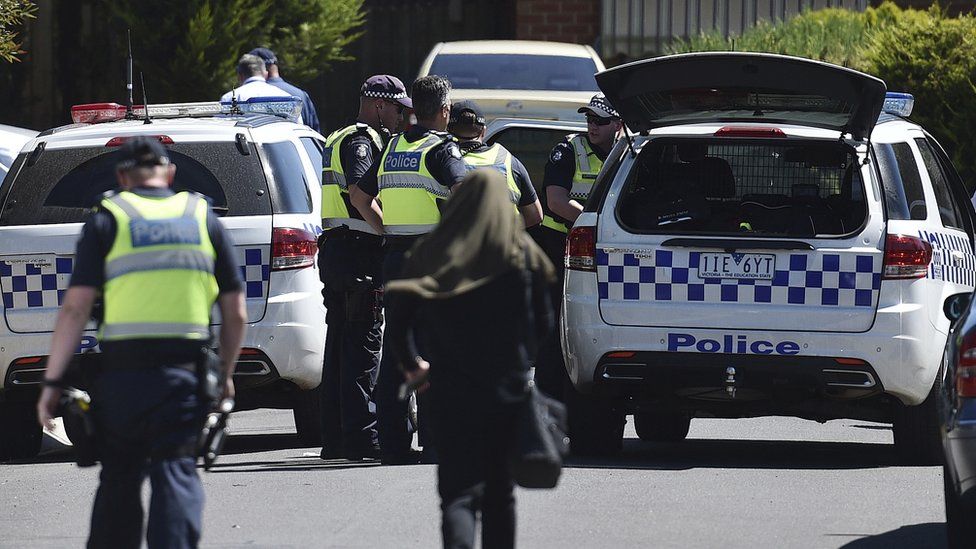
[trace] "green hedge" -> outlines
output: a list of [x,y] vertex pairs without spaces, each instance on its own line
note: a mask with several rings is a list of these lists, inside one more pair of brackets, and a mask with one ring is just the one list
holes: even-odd
[[976,18],[969,14],[951,18],[937,5],[925,11],[902,9],[888,1],[878,7],[856,12],[834,8],[806,12],[786,21],[774,23],[761,23],[737,37],[726,38],[717,33],[710,33],[671,43],[669,53],[725,50],[766,52],[806,57],[850,67],[883,78],[889,90],[913,93],[916,99],[912,120],[922,125],[938,139],[952,158],[957,169],[971,191],[976,187],[976,45]]

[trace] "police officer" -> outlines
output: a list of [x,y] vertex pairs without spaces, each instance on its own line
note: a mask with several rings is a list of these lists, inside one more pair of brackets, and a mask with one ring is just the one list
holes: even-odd
[[469,170],[485,167],[496,169],[505,176],[511,199],[522,218],[525,228],[536,225],[542,220],[542,209],[529,175],[523,164],[503,146],[499,142],[489,146],[483,142],[486,130],[486,119],[480,107],[474,101],[460,101],[452,105],[448,131],[458,139],[463,161]]
[[[417,123],[405,132],[392,138],[378,159],[360,181],[359,187],[362,192],[352,196],[353,202],[361,212],[374,207],[374,198],[378,198],[381,204],[384,239],[383,277],[386,282],[397,277],[405,254],[416,240],[431,230],[439,222],[441,205],[451,192],[451,188],[462,180],[467,171],[456,142],[446,131],[450,110],[450,81],[441,76],[429,75],[418,79],[413,83],[411,96]],[[407,404],[397,399],[397,392],[404,379],[391,352],[384,346],[375,395],[382,462],[389,464],[412,463],[419,459],[411,450],[412,428],[407,417]]]
[[39,422],[49,426],[59,398],[64,372],[75,351],[97,295],[101,291],[104,307],[100,329],[101,366],[91,388],[101,470],[99,487],[94,502],[88,548],[139,548],[144,524],[140,487],[148,474],[153,488],[146,537],[150,548],[196,547],[200,537],[204,495],[196,469],[196,443],[208,405],[199,393],[197,366],[210,339],[210,311],[216,300],[221,314],[219,356],[223,377],[223,397],[234,397],[232,374],[244,332],[246,315],[242,285],[229,239],[203,196],[190,192],[174,193],[170,188],[176,171],[162,145],[155,139],[138,137],[127,140],[120,150],[116,173],[121,191],[106,193],[95,213],[86,221],[77,247],[75,268],[58,317],[38,409]]
[[[588,104],[578,109],[578,113],[586,113],[587,133],[568,135],[565,140],[554,147],[545,168],[543,186],[543,226],[532,234],[557,269],[557,282],[551,288],[552,302],[558,316],[562,297],[564,270],[564,255],[568,231],[582,211],[597,176],[608,154],[621,132],[622,124],[619,114],[609,103],[601,92],[592,97]],[[562,398],[565,373],[558,335],[554,335],[542,344],[536,364],[536,381],[539,389],[556,398]]]
[[360,193],[359,181],[378,156],[389,136],[389,129],[397,127],[404,109],[413,106],[400,79],[385,74],[367,78],[361,89],[359,113],[354,123],[332,133],[327,139],[324,154],[322,194],[323,232],[319,240],[319,263],[328,327],[322,383],[322,459],[342,457],[353,460],[379,456],[375,412],[372,396],[377,374],[382,336],[381,292],[382,280],[381,217],[374,202],[361,213],[352,205],[350,197]]
[[258,47],[251,50],[249,54],[260,57],[265,63],[266,69],[268,73],[266,80],[267,83],[284,91],[289,95],[300,98],[302,102],[302,106],[301,117],[305,124],[317,132],[321,132],[319,121],[316,110],[308,93],[294,85],[286,81],[280,76],[277,56],[273,51],[265,47]]

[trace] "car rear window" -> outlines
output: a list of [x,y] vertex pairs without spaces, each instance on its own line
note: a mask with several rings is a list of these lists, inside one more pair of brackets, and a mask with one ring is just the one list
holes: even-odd
[[[118,150],[104,147],[47,150],[36,156],[36,161],[25,160],[21,168],[6,179],[0,191],[0,226],[82,222],[86,212],[98,203],[102,194],[117,187],[115,167],[118,161]],[[267,182],[256,151],[251,144],[251,155],[242,155],[234,142],[208,142],[204,143],[179,143],[167,146],[171,160],[177,168],[172,189],[176,191],[191,190],[208,196],[216,213],[229,216],[267,215],[271,213]]]
[[927,209],[917,163],[908,143],[874,143],[873,148],[879,174],[884,191],[887,218],[895,220],[925,220],[927,216]]
[[276,143],[267,143],[261,146],[267,156],[272,172],[273,183],[270,187],[272,196],[272,207],[275,214],[311,213],[312,209],[312,202],[305,170],[295,145],[289,141]]
[[594,62],[591,58],[546,55],[508,54],[442,54],[435,57],[429,73],[447,77],[455,89],[492,89],[570,91],[598,91],[594,75],[598,71]]
[[624,228],[634,233],[750,235],[814,238],[849,234],[863,225],[867,212],[863,185],[853,149],[843,143],[827,142],[767,140],[745,141],[741,140],[657,139],[642,147],[617,204],[618,220]]

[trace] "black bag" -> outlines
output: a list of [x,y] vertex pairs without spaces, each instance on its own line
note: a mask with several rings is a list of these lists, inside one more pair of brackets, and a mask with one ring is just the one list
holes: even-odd
[[516,437],[509,456],[509,469],[514,482],[523,488],[541,488],[550,489],[556,486],[561,473],[563,458],[569,453],[569,439],[567,435],[567,415],[565,406],[537,390],[530,379],[526,385],[526,396],[517,406],[515,433]]

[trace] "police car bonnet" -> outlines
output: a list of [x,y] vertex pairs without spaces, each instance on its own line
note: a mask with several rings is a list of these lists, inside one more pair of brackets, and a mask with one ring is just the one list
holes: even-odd
[[769,54],[730,52],[708,52],[667,56],[634,62],[598,73],[595,78],[610,102],[617,108],[628,127],[636,131],[644,131],[659,127],[693,123],[768,123],[793,124],[831,129],[851,134],[855,139],[867,139],[877,121],[885,98],[886,86],[882,80],[847,68],[801,58]]

